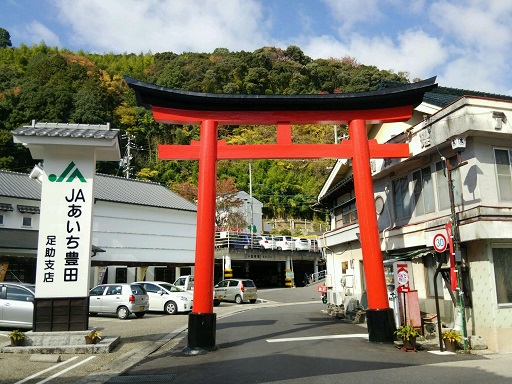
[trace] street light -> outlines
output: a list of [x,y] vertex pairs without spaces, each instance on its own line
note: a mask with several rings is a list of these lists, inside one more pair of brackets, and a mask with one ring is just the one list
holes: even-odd
[[463,300],[462,281],[462,259],[460,247],[460,235],[458,218],[455,211],[454,190],[454,185],[452,175],[452,171],[456,170],[462,166],[468,163],[467,161],[461,162],[461,153],[466,149],[466,139],[463,137],[454,137],[451,141],[452,149],[456,152],[457,158],[456,166],[452,166],[449,160],[445,158],[445,163],[448,173],[448,180],[449,194],[451,213],[451,220],[453,224],[453,259],[457,267],[458,291],[459,303],[462,325],[464,345],[464,349],[466,352],[466,339],[467,339]]

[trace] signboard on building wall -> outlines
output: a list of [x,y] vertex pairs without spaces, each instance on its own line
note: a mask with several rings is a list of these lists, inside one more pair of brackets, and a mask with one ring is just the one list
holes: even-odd
[[90,267],[93,196],[93,181],[95,169],[95,156],[88,151],[82,153],[75,149],[75,153],[62,155],[56,152],[45,157],[42,184],[41,209],[39,232],[36,277],[36,298],[83,297],[88,295]]

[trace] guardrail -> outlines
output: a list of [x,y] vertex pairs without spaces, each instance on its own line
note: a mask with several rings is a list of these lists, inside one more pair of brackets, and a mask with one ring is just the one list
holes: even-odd
[[319,281],[325,279],[327,270],[321,270],[323,271],[319,271],[307,276],[307,284],[311,284]]

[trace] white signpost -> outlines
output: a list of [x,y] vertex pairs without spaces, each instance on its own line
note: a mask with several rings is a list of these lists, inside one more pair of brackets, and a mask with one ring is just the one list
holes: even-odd
[[33,159],[44,159],[42,180],[41,211],[38,241],[33,331],[75,331],[88,329],[88,298],[90,267],[93,207],[94,203],[93,188],[96,160],[118,161],[120,157],[118,130],[111,130],[109,125],[38,123],[34,121],[31,126],[25,126],[12,131],[15,143],[21,143],[29,148]]

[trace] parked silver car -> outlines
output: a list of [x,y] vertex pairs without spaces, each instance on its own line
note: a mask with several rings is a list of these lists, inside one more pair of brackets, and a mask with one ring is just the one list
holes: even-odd
[[31,284],[4,282],[0,284],[0,326],[4,327],[8,327],[28,329],[32,328],[35,291],[35,285]]
[[173,315],[179,312],[188,312],[192,310],[193,300],[193,296],[191,292],[187,292],[174,285],[167,282],[155,281],[150,282],[146,281],[135,282],[144,287],[149,297],[149,311],[164,311],[166,314]]
[[98,313],[108,313],[117,314],[119,319],[127,319],[132,312],[138,318],[142,318],[149,309],[149,296],[142,286],[134,283],[130,284],[117,283],[115,284],[105,284],[99,285],[91,289],[89,293],[89,312],[92,316]]
[[235,303],[240,304],[245,301],[249,301],[251,303],[255,303],[257,300],[257,288],[253,280],[247,279],[227,279],[220,282],[214,287],[215,297],[218,301],[234,301]]

